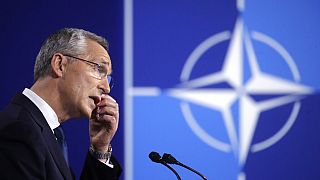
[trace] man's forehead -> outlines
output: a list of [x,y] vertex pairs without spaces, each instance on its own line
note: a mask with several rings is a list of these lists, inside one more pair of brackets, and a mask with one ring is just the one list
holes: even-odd
[[103,46],[96,42],[92,40],[87,40],[87,47],[88,55],[92,57],[93,59],[99,63],[101,63],[105,64],[109,66],[111,65],[111,59],[108,52],[107,51]]

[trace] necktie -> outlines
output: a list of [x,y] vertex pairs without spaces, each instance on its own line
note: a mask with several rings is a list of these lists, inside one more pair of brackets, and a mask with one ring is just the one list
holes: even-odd
[[59,126],[53,130],[54,132],[54,134],[56,137],[61,150],[62,150],[62,152],[67,163],[68,165],[68,152],[67,145],[64,134],[63,130],[61,126]]

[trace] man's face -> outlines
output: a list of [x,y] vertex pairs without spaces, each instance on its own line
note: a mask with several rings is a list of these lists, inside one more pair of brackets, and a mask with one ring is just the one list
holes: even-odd
[[[100,102],[102,93],[110,93],[110,88],[108,84],[107,77],[100,79],[94,75],[97,74],[97,70],[94,65],[79,60],[75,60],[68,64],[65,76],[62,79],[61,87],[60,92],[62,92],[63,101],[64,101],[63,105],[65,109],[72,118],[77,117],[85,117],[90,118],[94,109],[96,108],[96,104]],[[110,57],[108,53],[102,46],[95,42],[91,40],[87,40],[87,53],[84,55],[78,57],[89,61],[103,65],[109,76],[111,73],[111,62]]]

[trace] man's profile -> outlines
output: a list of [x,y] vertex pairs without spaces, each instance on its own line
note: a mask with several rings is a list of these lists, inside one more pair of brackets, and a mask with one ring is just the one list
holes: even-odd
[[16,95],[12,100],[0,113],[0,179],[43,179],[47,180],[74,179],[73,174],[69,167],[67,151],[63,131],[60,124],[72,118],[89,118],[89,135],[91,144],[85,161],[80,179],[118,179],[122,171],[120,165],[112,155],[111,141],[118,127],[119,115],[119,108],[117,103],[109,94],[112,87],[112,63],[108,51],[108,43],[104,38],[93,33],[81,29],[69,28],[64,28],[50,35],[43,44],[37,56],[34,69],[34,83],[30,89],[26,88],[23,92]]

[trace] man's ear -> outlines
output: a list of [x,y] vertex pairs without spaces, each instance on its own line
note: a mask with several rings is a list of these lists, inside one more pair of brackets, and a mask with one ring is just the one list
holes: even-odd
[[52,71],[54,77],[62,77],[66,70],[67,62],[67,58],[60,53],[55,53],[52,57],[51,61],[51,65]]

